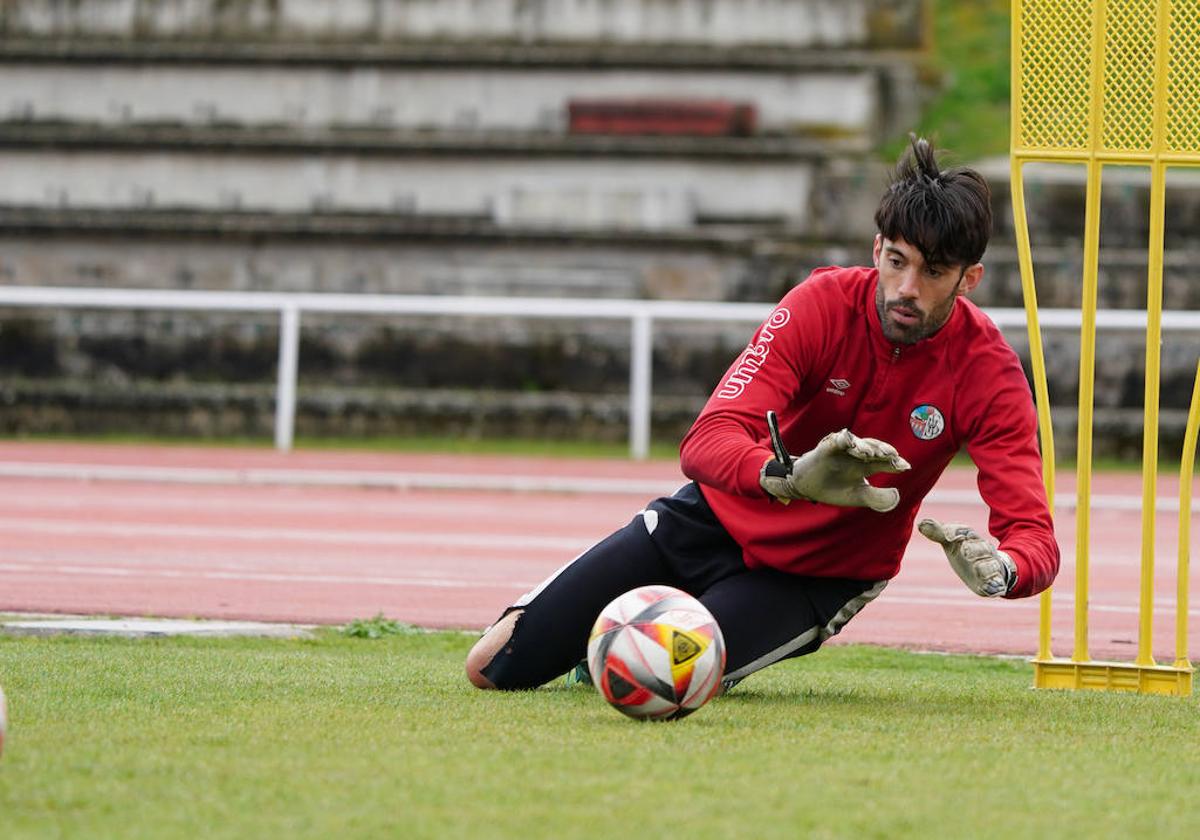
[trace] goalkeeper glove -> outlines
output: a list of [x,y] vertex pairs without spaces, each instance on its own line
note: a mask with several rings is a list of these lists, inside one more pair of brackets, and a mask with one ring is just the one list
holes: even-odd
[[941,545],[954,571],[970,590],[983,597],[1000,597],[1011,591],[1017,582],[1017,571],[1015,563],[1008,554],[998,549],[968,526],[954,523],[943,524],[931,518],[924,518],[917,526],[921,534]]
[[768,412],[767,419],[776,456],[765,463],[760,472],[760,484],[767,493],[785,504],[796,498],[842,506],[867,507],[878,512],[886,512],[895,508],[899,501],[899,491],[894,488],[877,488],[867,482],[866,477],[880,472],[897,473],[907,470],[911,467],[890,444],[871,438],[859,438],[846,429],[826,435],[815,448],[794,459],[787,452],[780,437],[774,412]]

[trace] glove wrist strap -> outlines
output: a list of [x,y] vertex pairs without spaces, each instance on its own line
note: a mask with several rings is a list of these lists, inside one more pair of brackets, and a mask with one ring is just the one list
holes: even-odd
[[1006,594],[1013,591],[1018,582],[1018,572],[1015,562],[1007,554],[1001,553],[1002,563],[1005,570],[1006,586]]
[[786,466],[777,459],[770,459],[764,465],[762,469],[762,475],[766,477],[785,479],[789,478],[790,472]]

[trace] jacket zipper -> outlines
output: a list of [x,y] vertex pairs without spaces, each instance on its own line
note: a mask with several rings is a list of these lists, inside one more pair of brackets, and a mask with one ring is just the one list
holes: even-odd
[[898,362],[901,354],[901,348],[895,345],[888,357],[888,362],[883,371],[881,376],[874,389],[873,399],[869,401],[868,406],[869,410],[875,410],[884,403],[886,396],[886,387],[890,380],[892,372],[895,366]]

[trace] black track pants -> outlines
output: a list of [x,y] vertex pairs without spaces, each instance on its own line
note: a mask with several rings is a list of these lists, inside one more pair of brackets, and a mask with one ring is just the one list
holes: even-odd
[[746,569],[740,549],[716,519],[696,484],[686,485],[673,496],[657,499],[625,526],[570,562],[504,612],[523,609],[510,641],[482,671],[498,689],[535,688],[567,671],[585,656],[589,632],[600,610],[618,595],[642,585],[665,583],[695,595],[713,614],[724,636],[727,655],[725,681],[729,684],[775,662],[814,651],[881,592],[887,582],[795,576],[771,569]]

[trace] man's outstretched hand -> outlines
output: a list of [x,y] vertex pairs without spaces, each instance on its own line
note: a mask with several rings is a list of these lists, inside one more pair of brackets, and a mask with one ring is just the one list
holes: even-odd
[[918,524],[918,529],[922,535],[942,545],[952,569],[969,588],[982,597],[998,597],[1007,594],[1016,584],[1017,575],[1015,563],[1005,552],[999,550],[968,526],[955,523],[943,524],[932,518],[924,518]]
[[876,488],[867,482],[866,477],[880,472],[897,473],[907,470],[911,467],[889,443],[870,438],[859,438],[846,429],[826,435],[815,448],[794,459],[783,448],[772,411],[768,415],[776,456],[765,463],[760,473],[760,485],[772,496],[786,504],[795,498],[842,506],[867,507],[878,512],[886,512],[895,508],[899,501],[899,491],[894,488]]

